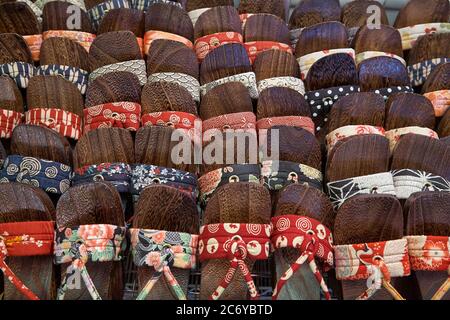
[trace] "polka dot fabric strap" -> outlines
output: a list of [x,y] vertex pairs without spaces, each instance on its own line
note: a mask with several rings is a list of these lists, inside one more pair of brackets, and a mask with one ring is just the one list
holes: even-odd
[[343,53],[347,53],[348,54],[354,59],[355,57],[355,53],[354,49],[348,48],[339,48],[341,49],[336,49],[324,50],[316,52],[311,53],[303,56],[297,59],[298,62],[300,67],[302,81],[306,78],[310,68],[311,68],[313,64],[322,58],[333,54]]
[[33,108],[25,113],[25,123],[27,124],[44,126],[57,132],[66,137],[78,140],[81,135],[81,124],[82,120],[80,116],[62,109],[52,108]]
[[310,106],[311,112],[316,128],[316,132],[319,132],[324,126],[328,120],[328,115],[330,111],[333,104],[340,98],[347,95],[360,91],[360,86],[347,85],[349,86],[332,87],[332,88],[316,90],[317,91],[309,91],[305,93],[305,98]]
[[346,179],[330,182],[327,185],[328,193],[333,206],[337,209],[347,200],[359,194],[387,194],[396,195],[396,191],[394,185],[393,176],[389,171],[384,173],[380,173]]
[[42,65],[36,69],[36,75],[47,75],[45,76],[53,75],[58,75],[75,84],[82,94],[86,93],[89,77],[89,72],[75,67],[60,65]]
[[439,65],[450,61],[450,58],[444,57],[440,57],[442,58],[438,58],[422,61],[412,65],[407,66],[408,76],[409,74],[411,84],[414,86],[419,86],[425,83],[426,80],[433,70]]
[[433,105],[435,112],[436,117],[442,117],[450,106],[450,89],[446,90],[442,90],[426,93],[423,95],[427,98],[428,98]]
[[0,183],[14,182],[18,182],[31,185],[40,188],[49,193],[60,195],[69,189],[72,171],[71,167],[61,163],[29,157],[25,157],[18,155],[11,155],[6,158],[2,171],[0,169]]
[[144,52],[147,54],[151,45],[152,41],[160,39],[171,40],[179,42],[184,44],[185,45],[189,48],[194,49],[194,46],[191,41],[179,35],[167,32],[154,30],[150,30],[145,33],[144,38]]
[[439,139],[438,134],[434,131],[432,129],[421,127],[413,126],[409,126],[411,127],[407,127],[390,130],[385,132],[385,137],[389,140],[390,148],[391,152],[393,152],[397,143],[403,135],[410,134],[410,133],[414,134],[423,135],[431,138],[438,139]]
[[401,62],[405,67],[406,65],[406,61],[401,57],[392,53],[385,52],[379,51],[366,51],[356,54],[355,60],[357,65],[361,63],[362,61],[375,57],[379,57],[381,56],[394,58]]
[[54,256],[56,264],[70,263],[65,276],[58,291],[58,300],[64,300],[65,294],[69,290],[68,279],[72,273],[79,272],[93,300],[102,300],[91,278],[88,273],[86,266],[86,262],[98,262],[121,261],[123,253],[126,247],[126,228],[117,226],[105,224],[93,224],[91,225],[82,225],[75,228],[58,228],[55,232],[55,239]]
[[315,133],[315,128],[314,123],[311,118],[307,117],[299,116],[281,116],[279,117],[264,118],[257,121],[256,125],[258,130],[270,129],[274,126],[280,126],[278,125],[297,127],[302,128],[308,131],[314,135]]
[[286,161],[277,161],[267,160],[262,163],[261,175],[265,186],[270,190],[280,190],[290,184],[304,184],[322,190],[322,173],[318,170],[309,166],[297,163]]
[[60,37],[67,38],[76,42],[85,48],[88,53],[89,51],[91,46],[96,37],[96,35],[91,33],[78,31],[66,30],[51,30],[43,32],[43,40],[46,40],[53,37]]
[[234,164],[211,171],[201,176],[198,181],[200,192],[200,201],[205,205],[216,189],[225,184],[237,182],[247,182],[260,183],[261,181],[260,174],[261,170],[259,165],[251,164]]
[[394,298],[398,300],[404,300],[401,296],[390,283],[390,279],[394,277],[401,277],[410,275],[410,267],[407,243],[406,239],[393,240],[382,242],[366,243],[334,246],[336,270],[336,276],[338,280],[358,280],[367,279],[368,289],[357,298],[359,300],[366,300],[373,296],[383,285]]
[[74,174],[72,178],[72,185],[78,185],[83,183],[96,182],[100,182],[105,181],[110,183],[116,188],[118,192],[123,193],[128,193],[130,190],[131,170],[132,170],[130,165],[123,163],[104,163],[100,164],[88,165],[81,168],[74,170]]
[[130,1],[131,5],[131,8],[136,9],[143,11],[147,11],[151,5],[160,3],[165,4],[170,4],[180,8],[181,9],[182,8],[181,3],[176,2],[168,0],[132,0]]
[[162,112],[157,112],[145,114],[141,118],[142,126],[165,126],[172,127],[176,129],[185,129],[189,130],[193,129],[196,121],[202,121],[196,115],[184,112],[176,111],[166,111]]
[[210,300],[218,300],[231,282],[237,269],[243,274],[249,290],[251,299],[256,300],[259,296],[250,272],[244,260],[246,259],[257,260],[264,260],[268,259],[270,247],[270,243],[271,225],[267,224],[222,223],[224,224],[211,224],[202,226],[200,230],[199,243],[200,262],[213,259],[230,259],[230,267],[227,273],[217,289],[211,295]]
[[115,9],[126,8],[130,8],[129,2],[126,0],[108,0],[97,5],[88,10],[88,13],[92,24],[95,30],[98,28],[103,18],[110,10]]
[[420,170],[410,169],[401,169],[397,170],[392,171],[394,185],[396,193],[397,198],[402,199],[408,199],[412,194],[416,192],[431,191],[437,191],[450,192],[450,182],[446,179],[438,175]]
[[424,24],[420,24],[412,26],[402,28],[398,29],[400,33],[402,41],[403,50],[408,50],[412,48],[419,37],[423,35],[435,33],[446,33],[450,32],[450,23],[428,23]]
[[95,70],[90,74],[89,79],[90,83],[98,77],[112,72],[121,71],[129,72],[137,76],[141,85],[144,86],[147,82],[146,65],[144,60],[132,60],[128,61],[120,62],[117,63],[103,66]]
[[414,91],[412,87],[408,86],[392,86],[394,87],[383,88],[377,89],[372,91],[383,96],[384,100],[387,101],[391,94],[400,93],[404,92],[409,93],[414,93]]
[[11,136],[12,132],[16,126],[20,124],[22,122],[23,114],[24,113],[17,112],[12,110],[0,109],[0,138],[9,139]]
[[367,125],[347,125],[349,126],[344,126],[334,130],[327,135],[326,138],[327,149],[329,153],[337,143],[343,139],[351,136],[368,134],[385,135],[385,131],[384,128]]
[[35,75],[36,71],[35,67],[31,64],[24,62],[11,62],[13,63],[0,64],[0,76],[4,75],[8,76],[14,80],[19,88],[23,88],[24,89],[28,87],[29,79]]
[[186,300],[186,295],[174,276],[171,271],[172,267],[183,269],[194,269],[196,265],[196,256],[198,241],[198,235],[193,235],[185,233],[143,229],[130,229],[132,251],[134,263],[139,267],[146,266],[153,268],[155,270],[152,276],[138,295],[137,300],[144,300],[157,282],[164,275],[166,280],[176,297],[180,300]]
[[292,48],[287,44],[278,42],[270,41],[254,41],[252,42],[248,42],[244,43],[244,46],[248,54],[251,64],[253,64],[258,54],[264,51],[269,50],[279,50],[293,54],[292,53]]
[[22,36],[30,49],[32,55],[32,59],[36,62],[40,60],[40,50],[43,40],[43,39],[41,34],[38,34],[34,35],[26,35]]
[[201,86],[200,90],[203,97],[207,92],[216,87],[222,84],[232,82],[241,82],[249,91],[250,97],[253,99],[257,99],[259,95],[256,83],[256,77],[254,72],[248,72],[246,73],[238,74],[223,78],[214,81]]
[[155,73],[150,75],[147,80],[148,83],[155,82],[168,82],[175,83],[183,87],[190,92],[195,102],[200,102],[200,84],[197,79],[189,75],[181,73],[167,72],[162,73]]
[[140,122],[141,108],[140,104],[131,102],[115,102],[95,106],[84,109],[84,133],[100,128],[108,128],[115,127],[127,129],[131,131],[137,131],[140,126]]
[[205,58],[207,54],[211,52],[215,49],[223,45],[231,43],[243,43],[243,38],[240,33],[232,32],[220,32],[201,37],[196,40],[194,45],[196,54],[200,62]]
[[332,268],[334,263],[333,258],[333,241],[331,231],[320,222],[310,217],[294,215],[283,215],[274,217],[271,220],[272,229],[271,240],[272,245],[275,250],[289,247],[298,249],[300,252],[300,256],[283,274],[277,283],[271,299],[276,300],[281,290],[286,283],[301,267],[306,262],[307,262],[317,281],[321,287],[327,300],[331,300],[331,295],[325,282],[315,261],[316,258],[323,262],[326,269]]
[[4,223],[0,224],[0,271],[3,273],[5,281],[7,279],[11,284],[29,300],[39,300],[39,297],[30,290],[17,276],[10,268],[6,262],[7,257],[23,257],[52,255],[53,247],[54,221],[30,221],[28,222],[20,222]]
[[304,95],[305,91],[305,89],[303,81],[298,78],[285,76],[286,77],[275,77],[262,80],[260,80],[257,84],[258,92],[260,93],[264,90],[268,88],[275,87],[282,87],[289,88],[298,92],[303,95]]
[[173,187],[188,194],[196,202],[198,195],[198,185],[197,178],[193,173],[160,166],[139,164],[134,166],[133,165],[131,177],[131,188],[130,192],[134,195],[138,195],[148,186],[161,184]]

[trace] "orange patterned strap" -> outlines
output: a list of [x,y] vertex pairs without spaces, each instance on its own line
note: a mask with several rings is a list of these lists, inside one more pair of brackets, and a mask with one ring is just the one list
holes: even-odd
[[208,53],[221,46],[230,43],[243,43],[243,38],[241,34],[236,32],[218,32],[220,33],[215,33],[198,38],[195,42],[195,48],[196,54],[199,60],[202,61]]
[[255,41],[251,42],[246,42],[244,45],[249,57],[251,63],[253,64],[258,54],[264,51],[269,50],[279,50],[287,52],[292,54],[292,48],[287,44],[278,42],[270,41]]
[[410,258],[411,266],[413,270],[436,271],[448,271],[450,266],[450,237],[444,236],[406,236],[405,238],[408,243],[408,250]]
[[184,44],[188,47],[192,49],[194,49],[194,47],[193,43],[189,40],[179,35],[162,31],[152,30],[145,32],[144,39],[144,52],[147,54],[151,45],[152,41],[159,39],[163,39],[177,41]]
[[68,111],[56,108],[33,108],[25,113],[25,120],[26,124],[38,125],[46,127],[51,129],[59,133],[64,136],[77,140],[78,140],[81,135],[81,124],[82,120],[80,116]]
[[446,111],[450,106],[450,90],[446,89],[448,90],[442,90],[426,93],[423,95],[430,100],[433,105],[435,112],[436,117],[442,117]]
[[367,125],[349,125],[338,128],[331,132],[326,136],[326,141],[328,152],[330,152],[336,144],[344,138],[357,135],[372,134],[380,135],[384,136],[385,132],[384,128]]
[[208,119],[203,121],[203,132],[213,129],[225,130],[228,129],[256,129],[256,117],[254,113],[250,112],[238,112],[240,113],[235,113],[223,115]]
[[137,42],[140,49],[141,55],[143,57],[145,56],[144,39],[140,37],[136,37]]
[[85,32],[69,30],[51,30],[43,32],[43,40],[45,40],[54,37],[61,37],[70,39],[78,43],[85,48],[88,53],[90,51],[89,50],[96,36],[97,35]]
[[116,102],[112,103],[108,103],[95,106],[84,109],[84,131],[85,133],[98,128],[104,128],[117,127],[127,129],[131,131],[136,131],[139,129],[140,125],[141,105],[133,102]]
[[256,125],[258,130],[263,129],[269,129],[274,126],[282,125],[302,128],[310,132],[315,136],[315,130],[314,123],[311,118],[307,117],[299,116],[279,116],[281,117],[276,117],[264,118],[257,121]]
[[39,61],[40,59],[40,50],[43,40],[43,38],[41,34],[37,34],[39,35],[27,35],[23,36],[23,37],[27,44],[30,49],[32,55],[33,61]]

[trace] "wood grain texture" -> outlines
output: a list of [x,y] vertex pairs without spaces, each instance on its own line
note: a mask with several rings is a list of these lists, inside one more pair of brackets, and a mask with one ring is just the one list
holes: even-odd
[[0,33],[16,33],[22,35],[32,35],[40,33],[40,27],[37,18],[31,9],[27,4],[20,2],[9,2],[0,4]]
[[238,11],[234,7],[230,6],[215,6],[210,9],[202,14],[198,19],[195,25],[194,30],[194,35],[195,39],[208,35],[220,32],[233,32],[242,33],[242,26]]
[[30,49],[25,41],[22,36],[14,33],[0,33],[0,64],[9,63],[17,61],[30,63],[32,64],[33,62]]
[[254,14],[265,13],[272,14],[279,17],[284,20],[286,20],[285,0],[241,0],[239,4],[238,10],[240,14],[250,13]]
[[261,41],[271,41],[283,43],[290,45],[290,39],[289,30],[284,20],[279,17],[272,14],[263,13],[259,13],[251,16],[247,19],[244,29],[244,42]]
[[280,50],[266,50],[258,54],[253,64],[253,69],[255,73],[257,82],[266,79],[274,77],[282,77],[284,76],[300,78],[300,72],[299,65],[293,54]]
[[[87,12],[81,9],[78,11],[74,11],[73,8],[74,4],[67,2],[54,1],[46,4],[43,9],[42,18],[42,31],[55,30],[63,30],[80,31],[84,32],[93,33],[93,31],[89,16],[88,16]],[[80,16],[80,24],[76,23],[70,24],[70,29],[68,26],[69,22],[72,22],[74,12],[79,12]]]
[[307,27],[324,22],[331,21],[340,21],[341,11],[339,1],[335,0],[303,0],[297,6],[292,13],[289,21],[289,25],[290,29],[302,28]]
[[437,131],[438,134],[441,139],[446,137],[450,136],[450,107],[443,116],[438,126]]
[[[380,25],[380,28],[371,29],[365,25],[360,28],[357,32],[354,38],[354,46],[356,54],[361,53],[367,51],[379,51],[394,54],[400,57],[403,57],[403,52],[401,36],[398,30],[394,28],[387,25]],[[360,0],[355,2],[361,2]]]
[[346,3],[342,8],[341,17],[341,21],[349,28],[356,28],[363,27],[367,24],[367,20],[372,16],[373,12],[368,10],[374,6],[378,7],[380,15],[380,23],[383,25],[389,25],[389,23],[386,12],[383,6],[380,2],[376,1],[362,0],[357,0]]
[[442,90],[450,90],[450,62],[444,63],[437,66],[430,74],[427,79],[422,88],[422,93],[426,93],[431,92]]
[[0,91],[0,103],[1,109],[17,111],[23,113],[24,111],[24,105],[22,95],[17,85],[10,77],[6,76],[0,76],[0,88],[2,88]]
[[234,5],[233,0],[185,0],[186,2],[186,11],[191,11],[202,8],[207,8],[219,6],[232,6]]
[[122,8],[110,10],[103,18],[100,24],[98,29],[97,34],[101,34],[114,31],[130,31],[137,37],[143,38],[144,34],[144,29],[145,23],[144,12],[140,10],[136,9]]
[[308,103],[300,93],[290,88],[278,87],[273,87],[265,89],[261,92],[257,103],[257,119],[259,120],[265,118],[285,116],[298,116],[311,117],[311,112]]
[[412,93],[397,93],[390,96],[386,104],[386,118],[385,129],[389,130],[411,126],[428,127],[426,128],[434,129],[435,125],[435,114],[433,106],[427,98],[421,95]]
[[394,28],[401,28],[418,24],[438,22],[448,22],[450,15],[450,6],[448,1],[444,0],[430,0],[426,1],[418,0],[411,0],[400,10],[396,19],[394,23]]
[[412,48],[409,52],[408,59],[408,65],[413,65],[420,62],[437,58],[450,57],[450,33],[436,33],[434,34],[430,34],[424,35],[419,37]]
[[40,65],[50,65],[52,64],[75,67],[90,72],[91,70],[89,62],[89,56],[86,50],[79,44],[74,41],[67,38],[57,37],[53,37],[43,41],[40,52]]

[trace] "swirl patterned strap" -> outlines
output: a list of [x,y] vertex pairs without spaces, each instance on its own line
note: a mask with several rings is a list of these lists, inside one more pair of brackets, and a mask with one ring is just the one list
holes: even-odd
[[17,290],[30,300],[39,300],[39,297],[30,290],[14,273],[7,264],[5,260],[8,256],[12,257],[25,256],[38,256],[51,255],[53,247],[54,221],[30,221],[28,222],[22,222],[4,223],[0,224],[0,271],[3,272],[4,279],[9,281],[15,286]]
[[148,10],[151,5],[160,3],[165,4],[170,4],[179,7],[180,9],[182,8],[181,3],[176,2],[168,0],[132,0],[130,1],[131,5],[131,8],[140,10],[144,12]]
[[154,268],[154,272],[152,276],[138,295],[137,300],[144,300],[155,285],[160,279],[164,273],[164,275],[173,292],[179,300],[187,300],[185,293],[170,270],[174,267],[182,269],[194,269],[196,266],[196,256],[198,240],[198,235],[193,235],[186,233],[165,231],[142,229],[130,229],[133,260],[138,267],[148,266]]
[[198,57],[199,61],[202,61],[208,53],[212,52],[215,49],[223,45],[231,43],[243,43],[243,38],[241,34],[236,32],[220,32],[201,37],[196,40],[194,44],[197,57]]
[[132,170],[131,179],[131,193],[138,196],[147,186],[160,184],[170,186],[188,194],[196,201],[198,194],[198,185],[196,176],[193,174],[185,171],[153,165],[135,165]]
[[189,75],[181,73],[167,72],[161,73],[154,73],[149,76],[147,80],[148,83],[155,82],[168,82],[175,83],[185,88],[193,97],[194,101],[199,102],[200,100],[200,84],[197,79]]
[[75,84],[82,94],[85,94],[87,88],[89,76],[89,72],[79,68],[75,67],[60,65],[42,65],[36,69],[36,75],[58,75]]
[[297,59],[298,62],[300,66],[301,76],[302,80],[303,80],[307,77],[307,73],[308,73],[313,64],[322,58],[333,54],[344,53],[349,54],[354,60],[355,56],[355,52],[354,49],[348,48],[338,48],[340,49],[321,50],[323,51],[314,52],[303,56]]
[[255,164],[234,164],[208,172],[201,176],[198,181],[200,192],[200,198],[203,204],[205,205],[216,189],[225,184],[237,182],[245,182],[260,183],[260,166]]
[[[83,10],[86,11],[84,0],[58,0],[60,1],[69,3],[75,5],[79,7]],[[35,5],[42,9],[44,8],[45,4],[46,4],[55,0],[36,0],[35,3]]]
[[88,13],[92,24],[95,30],[96,29],[98,28],[103,18],[110,10],[115,9],[126,8],[130,8],[129,2],[126,0],[109,0],[99,4],[88,10]]
[[46,127],[51,129],[59,133],[64,136],[77,140],[78,140],[81,135],[81,124],[82,120],[81,117],[71,112],[65,110],[54,108],[36,108],[30,109],[29,107],[29,111],[25,112],[25,123],[27,124],[38,125]]
[[302,128],[308,131],[314,135],[315,133],[315,128],[314,123],[311,118],[302,116],[282,116],[278,117],[264,118],[257,121],[256,125],[258,130],[269,129],[275,126],[281,125],[285,126],[289,126]]
[[265,89],[273,87],[284,87],[292,89],[298,92],[304,96],[305,90],[304,84],[302,80],[298,78],[288,76],[284,76],[282,77],[275,77],[262,80],[260,80],[257,84],[258,92],[260,93]]
[[194,46],[192,42],[188,39],[180,35],[162,31],[154,30],[148,30],[144,35],[144,51],[147,55],[148,54],[151,43],[155,40],[161,39],[170,40],[176,41],[182,43],[191,49],[194,49]]
[[375,57],[379,57],[381,56],[394,58],[401,62],[406,68],[406,61],[401,57],[392,53],[385,52],[379,51],[365,51],[357,54],[356,55],[355,60],[357,65],[361,63],[362,61]]
[[241,82],[249,91],[250,97],[253,99],[257,99],[259,95],[256,83],[256,77],[254,72],[243,73],[234,75],[219,79],[201,86],[200,88],[202,96],[206,95],[207,92],[216,87],[225,83],[234,82]]
[[426,93],[423,95],[430,100],[433,105],[435,112],[436,117],[442,117],[450,106],[450,89],[446,89],[448,90],[442,90]]
[[267,160],[262,163],[261,175],[265,186],[270,190],[280,190],[290,184],[304,184],[322,190],[322,173],[318,170],[309,166],[288,161],[279,161]]
[[384,100],[387,101],[391,94],[400,93],[404,92],[409,93],[414,93],[414,91],[412,87],[408,86],[392,86],[394,87],[381,88],[374,90],[371,91],[374,92],[383,96]]
[[316,128],[316,132],[319,132],[324,126],[328,120],[328,115],[331,109],[333,104],[340,98],[356,92],[361,91],[359,86],[348,85],[346,86],[334,87],[326,89],[322,89],[313,91],[306,92],[304,97],[310,106],[311,112]]
[[35,75],[36,71],[35,67],[31,64],[24,62],[11,62],[13,63],[0,64],[0,76],[4,75],[8,76],[14,80],[19,88],[23,88],[24,89],[28,87],[29,79]]
[[121,163],[104,163],[96,165],[88,165],[78,169],[74,170],[74,174],[72,178],[72,185],[78,185],[84,183],[95,182],[99,182],[103,181],[110,182],[116,188],[118,192],[123,193],[127,193],[129,192],[131,176],[131,166],[127,164]]
[[410,195],[416,192],[428,191],[441,191],[450,192],[450,181],[438,175],[419,170],[411,169],[400,169],[398,170],[393,170],[392,172],[394,185],[397,197],[397,198],[402,199],[408,199]]
[[25,157],[17,155],[11,155],[6,158],[2,171],[0,169],[0,183],[11,182],[19,182],[37,187],[38,187],[49,193],[56,194],[62,194],[69,189],[70,183],[70,177],[72,173],[72,169],[68,166],[61,163],[39,159],[31,157]]
[[419,86],[423,84],[434,69],[439,65],[450,61],[450,58],[444,57],[439,57],[441,58],[436,58],[419,62],[413,65],[407,66],[407,70],[409,75],[411,84],[414,86]]
[[292,48],[287,44],[278,42],[270,41],[254,41],[252,42],[248,42],[244,43],[244,46],[248,54],[251,64],[253,64],[256,59],[257,55],[262,52],[268,50],[279,50],[292,54]]
[[218,287],[212,294],[209,299],[212,300],[218,300],[231,282],[237,270],[240,270],[244,277],[250,294],[251,300],[255,300],[259,299],[259,295],[253,280],[249,269],[244,260],[246,259],[257,260],[264,260],[268,259],[270,247],[270,243],[271,225],[267,224],[222,223],[224,224],[213,224],[205,225],[200,228],[199,247],[200,261],[204,261],[212,259],[230,259],[230,268]]
[[18,125],[22,122],[23,114],[23,113],[18,112],[11,110],[1,109],[0,107],[0,138],[5,138],[7,139],[11,137],[12,132],[17,125]]
[[113,72],[120,71],[124,71],[129,72],[137,76],[141,85],[144,86],[147,82],[146,65],[144,60],[132,60],[130,61],[125,61],[103,66],[93,71],[92,72],[89,77],[89,82],[91,82],[100,76]]
[[332,233],[328,228],[318,221],[310,217],[294,215],[282,215],[271,218],[271,223],[272,227],[271,242],[274,250],[288,247],[297,248],[300,252],[300,256],[278,280],[272,296],[272,300],[277,300],[279,293],[290,277],[294,275],[301,267],[306,262],[307,262],[317,281],[321,287],[327,300],[331,300],[331,295],[319,269],[316,264],[315,257],[324,262],[325,270],[331,269],[334,263],[333,258],[333,244]]
[[213,129],[225,130],[230,129],[235,129],[233,130],[242,129],[256,129],[256,115],[252,112],[240,112],[238,113],[227,114],[211,118],[203,121],[203,132]]
[[357,135],[372,134],[380,135],[384,136],[385,132],[384,128],[367,125],[348,125],[336,129],[329,133],[326,137],[326,141],[328,152],[330,152],[336,144],[344,138]]
[[199,9],[193,10],[188,12],[188,16],[189,16],[193,25],[194,27],[198,19],[202,14],[212,8],[201,8]]
[[167,126],[172,127],[176,129],[185,129],[189,130],[194,128],[196,120],[201,122],[201,120],[197,115],[179,111],[166,111],[162,112],[158,112],[150,113],[142,115],[141,120],[142,126],[154,126],[152,125],[161,126]]
[[408,50],[412,48],[419,37],[423,35],[435,33],[446,33],[450,32],[450,23],[428,23],[424,24],[421,24],[402,28],[398,29],[400,33],[402,40],[402,44],[403,50]]
[[43,40],[45,40],[54,37],[61,37],[70,39],[76,42],[86,49],[87,52],[89,52],[91,46],[96,37],[96,35],[91,33],[78,31],[68,30],[51,30],[43,32]]
[[115,127],[127,129],[131,131],[137,131],[140,126],[141,105],[133,102],[114,102],[95,106],[84,109],[84,133],[100,128],[108,128]]
[[438,139],[439,139],[439,137],[437,133],[431,129],[422,127],[414,126],[409,126],[411,127],[406,127],[394,129],[385,132],[385,137],[389,140],[390,148],[390,149],[392,153],[397,143],[403,135],[410,134],[410,133],[419,135],[423,135],[431,138]]
[[382,242],[366,243],[334,246],[336,275],[338,280],[358,280],[367,279],[367,287],[369,288],[356,299],[361,300],[366,300],[373,296],[383,285],[394,298],[398,300],[404,300],[401,296],[390,283],[391,277],[401,277],[410,275],[410,267],[407,243],[406,239],[400,239]]
[[43,40],[43,39],[41,34],[38,34],[34,35],[26,35],[22,36],[30,49],[32,55],[32,59],[36,62],[40,60],[40,50]]
[[408,249],[411,267],[413,270],[430,271],[447,271],[449,275],[444,283],[436,292],[432,299],[433,300],[441,300],[450,288],[450,237],[444,236],[423,236],[406,236],[405,238],[408,243]]
[[330,182],[327,185],[328,193],[333,206],[337,209],[347,200],[354,196],[361,194],[378,194],[376,193],[396,195],[396,191],[394,186],[393,175],[389,172],[384,172],[370,175],[362,176]]
[[67,269],[65,277],[58,291],[57,300],[64,300],[65,295],[69,289],[68,279],[77,272],[79,272],[93,300],[102,300],[91,278],[88,273],[86,266],[86,262],[100,262],[121,261],[126,245],[126,228],[113,225],[103,224],[93,224],[91,225],[83,225],[73,228],[58,228],[55,232],[55,239],[54,254],[55,264],[71,263]]

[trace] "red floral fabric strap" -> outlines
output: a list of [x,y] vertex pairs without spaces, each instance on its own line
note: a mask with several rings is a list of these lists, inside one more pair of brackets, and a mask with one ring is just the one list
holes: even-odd
[[336,268],[336,276],[338,280],[356,280],[367,279],[367,287],[369,288],[356,299],[367,300],[383,285],[395,299],[399,300],[403,299],[399,293],[394,289],[390,283],[391,277],[397,277],[408,276],[410,273],[410,267],[407,243],[406,239],[388,241],[345,245],[339,245],[334,247]]
[[199,243],[199,247],[200,261],[215,259],[230,259],[230,267],[227,273],[220,283],[218,287],[211,295],[210,300],[218,300],[231,282],[238,268],[242,273],[245,279],[252,300],[257,300],[259,296],[250,272],[244,260],[247,258],[254,260],[265,260],[269,257],[271,226],[268,224],[221,223],[223,224],[211,224],[202,226],[200,230]]
[[292,54],[292,48],[287,44],[278,42],[270,41],[255,41],[251,42],[248,42],[244,43],[245,48],[248,54],[251,64],[253,64],[258,54],[264,51],[269,50],[275,49],[276,50],[281,50]]
[[81,135],[81,124],[82,120],[81,117],[71,112],[65,110],[54,108],[33,108],[25,113],[25,120],[26,124],[30,124],[35,125],[44,126],[57,132],[64,136],[77,140]]
[[195,48],[196,54],[199,60],[202,61],[208,53],[221,46],[230,43],[243,43],[243,38],[241,34],[236,32],[218,32],[220,33],[215,33],[198,38],[195,42]]
[[195,121],[202,121],[196,115],[189,113],[177,111],[166,111],[162,112],[158,112],[150,113],[142,115],[141,121],[143,126],[150,126],[154,125],[161,126],[168,126],[173,127],[176,129],[193,129]]
[[0,109],[0,138],[10,138],[13,131],[15,127],[21,123],[23,115],[22,113],[10,110],[2,109]]
[[299,257],[280,278],[277,283],[271,299],[276,300],[282,288],[293,274],[307,261],[310,268],[323,291],[327,300],[331,300],[331,295],[325,282],[315,261],[316,257],[323,262],[326,269],[333,268],[333,243],[332,234],[330,230],[318,221],[310,217],[294,215],[283,215],[271,218],[272,229],[271,242],[274,249],[289,247],[298,248],[301,254]]
[[302,128],[306,130],[315,135],[315,127],[314,123],[311,118],[302,116],[281,116],[279,117],[264,118],[257,121],[256,125],[258,130],[263,129],[269,129],[272,127],[280,125],[296,127]]
[[51,255],[53,251],[54,221],[31,221],[29,222],[22,222],[6,223],[0,224],[0,269],[3,273],[5,278],[9,280],[24,296],[31,300],[40,300],[13,272],[6,263],[5,259],[9,256],[32,256]]
[[95,106],[84,109],[84,131],[85,133],[98,128],[102,128],[117,127],[127,129],[131,131],[136,131],[139,129],[140,125],[141,105],[133,102],[115,102]]

